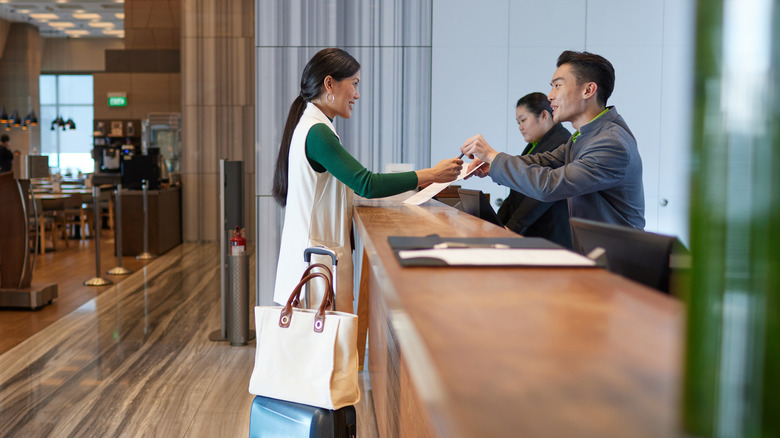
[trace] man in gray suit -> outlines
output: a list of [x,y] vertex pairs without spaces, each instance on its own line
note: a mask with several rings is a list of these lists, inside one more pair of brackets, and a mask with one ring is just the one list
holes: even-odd
[[480,134],[470,138],[461,146],[461,152],[474,159],[469,170],[484,162],[488,163],[474,173],[480,176],[490,175],[494,181],[536,199],[547,202],[568,199],[570,216],[643,229],[645,224],[642,165],[635,138],[614,106],[607,107],[606,103],[614,88],[615,78],[614,69],[610,62],[601,56],[585,52],[564,51],[558,59],[556,71],[551,82],[552,90],[548,96],[553,112],[553,120],[557,123],[569,120],[576,131],[566,143],[549,152],[534,155],[514,156],[495,151]]

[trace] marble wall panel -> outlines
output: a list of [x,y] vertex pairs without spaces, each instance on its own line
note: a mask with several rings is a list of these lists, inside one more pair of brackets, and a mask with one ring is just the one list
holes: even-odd
[[[39,96],[39,76],[41,69],[41,40],[37,27],[24,23],[13,23],[8,26],[5,46],[0,59],[0,105],[5,106],[6,110],[10,112],[16,110],[23,117],[31,110],[35,110],[36,114],[40,115]],[[40,149],[41,138],[39,129],[33,129],[28,131],[21,131],[13,130],[8,132],[13,148],[24,154]]]
[[183,240],[189,242],[202,240],[199,231],[200,227],[202,207],[200,201],[199,193],[200,175],[198,172],[188,172],[185,167],[182,176],[182,216],[183,220],[182,229]]
[[[198,108],[186,108],[182,115],[182,135],[184,139],[198,138],[200,126],[198,122],[200,119]],[[199,148],[191,147],[187,147],[188,143],[184,143],[182,151],[182,158],[181,169],[184,174],[195,174],[199,171],[198,164],[202,155]],[[186,199],[186,189],[184,193]]]
[[[552,0],[548,1],[509,1],[509,36],[508,43],[510,47],[522,46],[529,47],[552,47],[557,51],[559,47],[563,46],[567,49],[580,50],[584,47],[586,31],[588,24],[586,20],[573,18],[575,17],[585,17],[588,7],[588,2],[580,0]],[[562,15],[573,19],[566,20],[565,25],[557,25],[558,21]],[[529,67],[535,65],[528,62]]]
[[[193,226],[185,226],[185,240],[215,240],[218,236],[217,226],[218,218],[217,183],[218,159],[243,160],[248,171],[247,188],[254,189],[250,182],[254,176],[254,37],[253,32],[254,0],[219,0],[213,1],[181,0],[182,44],[182,92],[184,128],[183,137],[184,167],[198,189],[184,192],[186,202],[197,205],[198,218],[184,218],[196,222]],[[245,220],[248,226],[247,234],[252,235],[253,214],[252,209],[254,190],[248,190]]]
[[219,176],[218,172],[211,173],[201,172],[199,176],[198,196],[200,200],[201,209],[200,214],[200,227],[198,231],[201,241],[215,241],[218,239],[219,221]]
[[[507,36],[510,25],[509,14],[509,8],[510,0],[495,0],[487,2],[479,2],[471,0],[448,0],[433,2],[433,20],[432,46],[457,47],[500,47],[507,44]],[[489,64],[470,63],[469,66],[473,68],[480,68],[489,67]],[[514,25],[523,26],[518,23],[510,23]],[[468,61],[468,57],[463,60]]]

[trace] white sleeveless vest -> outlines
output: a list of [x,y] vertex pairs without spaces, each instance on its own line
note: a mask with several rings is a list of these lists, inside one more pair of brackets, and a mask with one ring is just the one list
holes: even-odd
[[[323,245],[336,252],[338,259],[338,269],[336,299],[338,310],[353,313],[353,274],[350,235],[352,223],[352,209],[353,191],[328,172],[318,173],[311,166],[306,158],[305,143],[309,131],[314,124],[324,123],[336,134],[332,123],[317,106],[309,102],[293,134],[289,153],[288,174],[288,191],[276,279],[274,297],[275,302],[284,305],[304,271],[303,250],[308,247]],[[324,292],[323,285],[316,280],[310,284],[309,307],[318,308]],[[311,261],[331,266],[331,258],[314,255]]]

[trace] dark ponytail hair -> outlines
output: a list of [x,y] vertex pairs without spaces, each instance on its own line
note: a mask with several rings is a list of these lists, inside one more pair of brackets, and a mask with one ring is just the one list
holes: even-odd
[[321,95],[325,78],[330,75],[336,82],[346,79],[357,73],[360,69],[360,65],[357,60],[344,50],[336,48],[326,48],[314,55],[305,67],[302,74],[299,94],[293,102],[290,108],[283,132],[273,180],[272,196],[282,207],[286,206],[288,187],[288,175],[289,153],[293,133],[306,107],[307,103]]
[[553,111],[546,94],[538,92],[534,92],[524,96],[518,100],[516,107],[522,106],[537,117],[541,115],[543,111],[547,111],[551,117]]

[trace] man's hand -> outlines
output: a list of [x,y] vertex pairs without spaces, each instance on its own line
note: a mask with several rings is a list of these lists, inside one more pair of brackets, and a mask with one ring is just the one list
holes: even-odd
[[[464,179],[467,179],[475,175],[481,178],[488,176],[489,172],[490,165],[476,158],[469,164],[467,171],[468,176]],[[471,173],[473,169],[474,173]]]
[[459,150],[470,158],[475,159],[475,158],[487,163],[490,164],[498,153],[486,141],[481,134],[478,134],[468,139],[467,139]]

